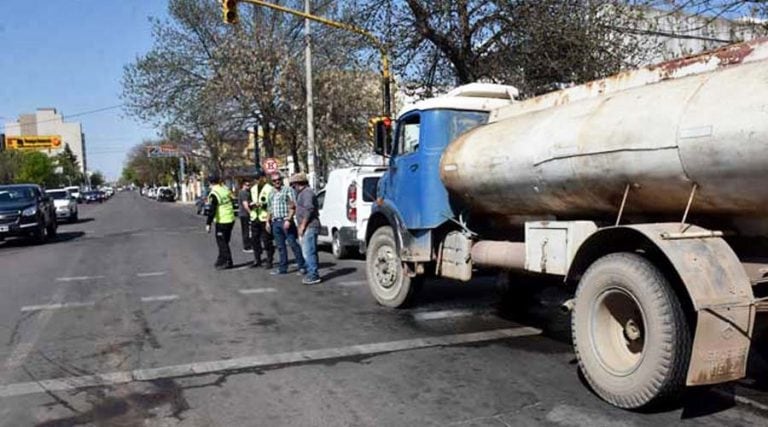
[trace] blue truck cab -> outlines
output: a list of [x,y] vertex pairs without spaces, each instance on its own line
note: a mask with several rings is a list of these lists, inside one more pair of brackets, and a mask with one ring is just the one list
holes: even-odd
[[391,149],[378,151],[389,151],[389,168],[379,182],[377,201],[373,208],[366,232],[366,269],[372,292],[379,303],[388,306],[399,307],[405,305],[418,286],[420,277],[428,271],[429,263],[434,261],[442,235],[436,231],[455,222],[458,214],[451,205],[449,195],[440,178],[440,161],[445,148],[461,134],[486,123],[491,110],[510,104],[517,95],[517,89],[510,86],[477,83],[458,87],[444,96],[421,101],[402,109],[394,125]]

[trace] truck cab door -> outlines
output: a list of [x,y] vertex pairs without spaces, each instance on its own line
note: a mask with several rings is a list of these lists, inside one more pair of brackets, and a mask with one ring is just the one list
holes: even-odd
[[420,177],[421,173],[422,153],[420,148],[421,136],[420,112],[415,111],[400,118],[397,124],[394,147],[394,155],[390,162],[389,181],[390,179],[391,198],[399,212],[407,228],[419,228],[421,221],[421,182]]

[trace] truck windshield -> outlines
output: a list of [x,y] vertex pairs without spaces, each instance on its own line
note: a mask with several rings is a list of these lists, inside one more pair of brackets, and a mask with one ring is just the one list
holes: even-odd
[[478,126],[486,123],[489,115],[489,112],[459,111],[450,111],[447,122],[449,133],[449,141],[453,141],[462,134]]

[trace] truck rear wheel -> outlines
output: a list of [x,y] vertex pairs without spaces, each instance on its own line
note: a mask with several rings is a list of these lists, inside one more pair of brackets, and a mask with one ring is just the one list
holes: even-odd
[[634,409],[661,403],[677,397],[684,386],[691,348],[691,335],[682,306],[665,276],[645,258],[633,253],[618,253],[604,256],[591,265],[582,278],[577,289],[571,323],[575,351],[582,374],[597,394],[606,401],[621,408]]
[[391,227],[385,226],[376,230],[369,243],[366,255],[366,271],[368,284],[371,291],[378,303],[385,306],[397,308],[406,306],[411,302],[419,284],[420,278],[413,278],[408,276],[405,271],[404,266],[398,255],[393,231]]

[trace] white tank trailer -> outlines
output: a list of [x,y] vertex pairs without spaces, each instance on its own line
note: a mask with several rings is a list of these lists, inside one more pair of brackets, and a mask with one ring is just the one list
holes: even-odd
[[[571,312],[573,340],[581,371],[597,395],[622,408],[638,408],[679,396],[685,385],[715,384],[744,377],[756,318],[767,306],[759,291],[768,278],[768,41],[760,40],[621,74],[602,80],[514,103],[491,112],[489,123],[465,134],[447,146],[440,164],[441,178],[455,204],[466,214],[456,220],[458,226],[433,239],[438,255],[432,259],[437,275],[468,281],[479,266],[560,275],[576,291],[563,307]],[[404,270],[417,273],[402,283],[408,284],[430,265],[401,252]],[[495,224],[475,234],[482,224]]]

